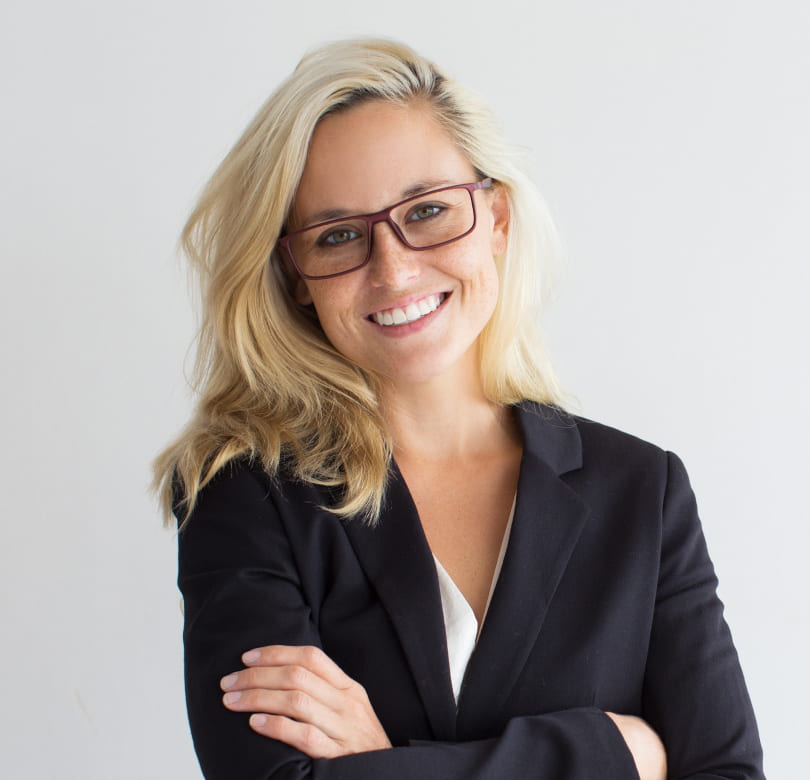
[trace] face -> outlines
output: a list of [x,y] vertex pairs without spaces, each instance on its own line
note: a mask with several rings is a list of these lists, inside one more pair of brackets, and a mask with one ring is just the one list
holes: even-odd
[[[300,280],[297,289],[298,303],[313,304],[323,330],[334,347],[353,362],[384,377],[393,384],[426,382],[445,377],[461,383],[479,383],[477,348],[479,336],[495,308],[499,285],[493,256],[505,252],[508,211],[505,194],[498,188],[474,192],[477,219],[474,231],[460,240],[434,249],[415,251],[402,244],[386,222],[374,225],[371,258],[366,266],[342,276],[318,280]],[[479,178],[425,104],[402,106],[376,100],[324,118],[315,130],[292,211],[292,226],[299,229],[316,223],[323,212],[339,212],[348,215],[374,213],[412,195],[446,186],[472,182]]]

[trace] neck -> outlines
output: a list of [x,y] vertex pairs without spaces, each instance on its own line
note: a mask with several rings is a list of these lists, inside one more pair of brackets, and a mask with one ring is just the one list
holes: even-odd
[[511,410],[485,399],[480,378],[476,375],[473,382],[458,383],[458,377],[442,377],[418,384],[383,388],[381,402],[383,417],[392,436],[395,457],[399,459],[418,459],[424,461],[433,461],[467,459],[490,455],[494,452],[520,445],[520,437]]

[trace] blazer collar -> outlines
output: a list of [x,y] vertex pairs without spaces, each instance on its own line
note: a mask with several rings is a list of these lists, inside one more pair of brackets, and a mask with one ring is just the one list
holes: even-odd
[[524,442],[524,453],[528,452],[544,463],[556,476],[582,467],[582,444],[576,419],[558,408],[527,401],[514,407]]
[[347,534],[368,577],[372,583],[394,626],[408,661],[410,669],[436,740],[455,740],[456,709],[449,670],[444,622],[436,568],[411,495],[397,467],[394,463],[386,493],[386,505],[378,526],[371,528],[354,520],[346,525]]
[[539,636],[549,606],[574,550],[589,514],[588,508],[578,495],[560,478],[561,474],[580,468],[582,463],[582,444],[575,420],[556,409],[527,403],[518,407],[518,419],[524,435],[524,451],[520,472],[513,525],[501,571],[476,648],[467,667],[458,707],[457,738],[463,740],[474,734],[495,733],[501,709],[511,693]]
[[468,667],[457,708],[453,696],[447,657],[446,637],[435,565],[407,486],[394,463],[386,495],[386,507],[378,526],[372,529],[355,521],[347,523],[347,533],[364,569],[395,627],[436,739],[451,740],[487,730],[487,724],[494,721],[510,693],[538,635],[548,607],[588,515],[584,503],[558,476],[582,466],[581,441],[575,420],[554,408],[527,402],[514,407],[525,443],[512,531],[500,575],[479,640]]

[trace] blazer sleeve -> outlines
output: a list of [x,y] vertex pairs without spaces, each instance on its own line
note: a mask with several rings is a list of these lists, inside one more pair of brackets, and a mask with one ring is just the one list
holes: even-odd
[[643,694],[643,716],[657,732],[667,748],[669,777],[693,780],[763,780],[762,755],[755,718],[729,629],[723,617],[723,604],[716,595],[717,579],[708,554],[697,511],[696,502],[683,465],[675,455],[667,453],[668,472],[662,515],[660,567]]
[[211,780],[383,780],[502,780],[513,776],[551,780],[638,780],[634,762],[618,730],[606,715],[593,706],[511,719],[499,737],[462,743],[422,742],[337,758],[312,760],[290,746],[257,734],[248,727],[246,714],[227,711],[221,702],[220,677],[242,667],[241,654],[251,648],[270,644],[321,645],[318,631],[302,589],[291,548],[271,490],[246,467],[225,468],[202,492],[193,513],[179,535],[179,585],[184,597],[185,682],[188,713],[194,744],[205,777]]

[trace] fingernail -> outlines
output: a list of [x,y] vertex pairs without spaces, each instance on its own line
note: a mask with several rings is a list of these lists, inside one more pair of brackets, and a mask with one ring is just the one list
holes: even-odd
[[267,719],[267,716],[263,714],[253,714],[250,718],[250,725],[254,727],[262,727],[265,723]]
[[223,700],[226,704],[232,704],[238,701],[241,697],[241,692],[229,692],[224,695]]
[[223,690],[226,690],[234,685],[237,679],[237,673],[233,673],[221,679],[220,685]]
[[255,661],[260,658],[260,652],[257,650],[251,650],[243,654],[242,658],[243,662],[247,664]]

